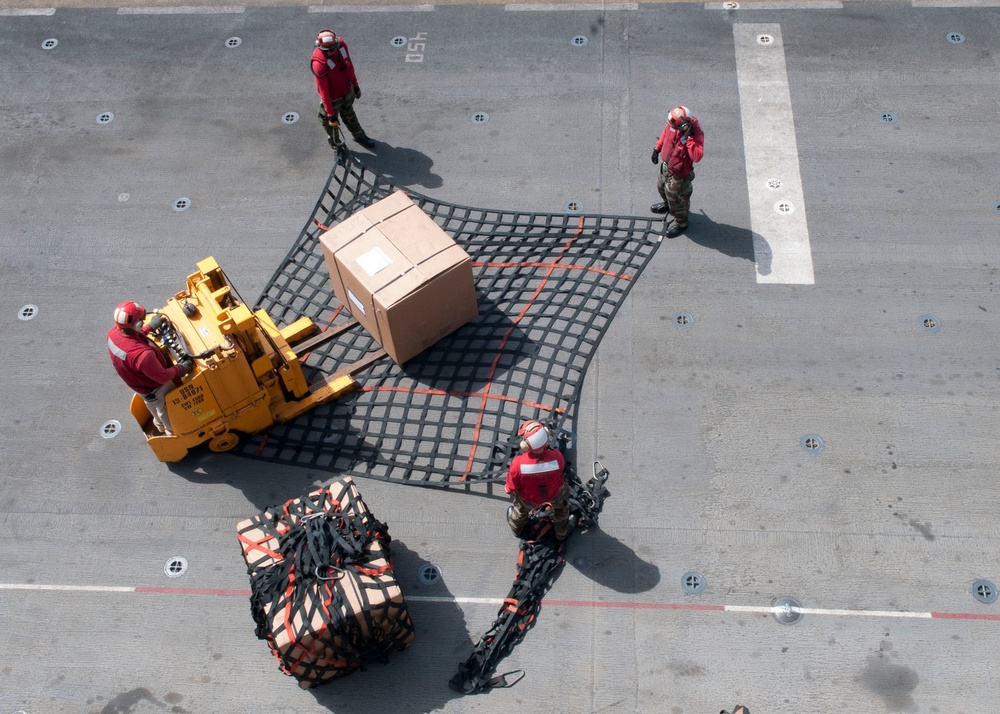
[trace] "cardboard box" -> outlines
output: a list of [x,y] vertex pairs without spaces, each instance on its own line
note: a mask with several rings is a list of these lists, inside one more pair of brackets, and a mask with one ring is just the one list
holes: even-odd
[[336,296],[397,364],[403,364],[478,315],[470,256],[400,190],[355,214],[319,237]]

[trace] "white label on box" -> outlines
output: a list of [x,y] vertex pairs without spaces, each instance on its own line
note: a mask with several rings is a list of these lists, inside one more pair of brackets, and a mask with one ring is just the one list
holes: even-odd
[[347,292],[350,300],[360,311],[362,315],[366,315],[365,308],[363,304],[352,291],[348,289]]
[[376,246],[367,252],[356,258],[357,263],[369,276],[373,276],[391,264],[391,260],[380,247]]

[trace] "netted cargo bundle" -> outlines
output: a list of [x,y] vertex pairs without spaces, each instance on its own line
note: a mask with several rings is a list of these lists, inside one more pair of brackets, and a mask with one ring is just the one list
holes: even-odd
[[298,679],[303,688],[313,687],[365,668],[370,662],[387,662],[389,655],[412,644],[415,629],[391,567],[388,527],[373,516],[349,476],[305,496],[265,510],[262,514],[238,523],[237,530],[251,583],[251,609],[258,637],[267,641],[283,672]]

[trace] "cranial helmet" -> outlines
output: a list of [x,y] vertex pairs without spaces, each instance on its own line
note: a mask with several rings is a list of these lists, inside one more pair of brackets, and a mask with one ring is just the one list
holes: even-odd
[[338,44],[336,34],[331,30],[325,29],[318,34],[315,45],[324,51],[327,52],[334,50]]
[[536,420],[530,420],[523,423],[520,428],[518,434],[521,438],[520,447],[523,451],[528,451],[535,453],[542,451],[549,441],[549,433],[546,427]]
[[135,329],[136,325],[144,319],[146,312],[143,306],[133,301],[126,301],[119,304],[116,308],[114,314],[114,319],[117,326],[123,329]]
[[668,118],[668,124],[676,129],[681,127],[685,122],[689,122],[690,118],[690,113],[687,107],[681,105],[676,107],[670,111]]

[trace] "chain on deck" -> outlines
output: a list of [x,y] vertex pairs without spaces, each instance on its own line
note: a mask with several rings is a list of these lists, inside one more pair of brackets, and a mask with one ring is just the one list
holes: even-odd
[[[361,390],[248,440],[237,452],[243,456],[360,477],[441,486],[489,485],[503,478],[517,427],[523,419],[538,418],[562,428],[570,421],[588,365],[618,309],[659,245],[662,220],[626,217],[513,212],[457,206],[408,191],[410,197],[471,255],[480,316],[400,368],[386,357],[357,375]],[[324,329],[350,321],[350,316],[333,294],[318,237],[329,227],[397,190],[389,181],[355,160],[335,166],[310,219],[257,302],[281,325],[307,315]],[[310,383],[363,358],[379,346],[362,327],[356,327],[310,353],[304,367]]]

